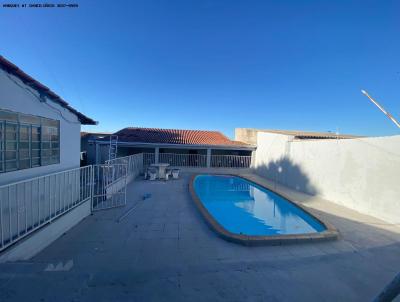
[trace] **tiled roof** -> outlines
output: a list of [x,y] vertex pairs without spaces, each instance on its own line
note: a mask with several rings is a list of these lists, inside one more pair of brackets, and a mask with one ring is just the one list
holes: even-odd
[[[143,143],[166,144],[196,145],[225,146],[250,147],[252,146],[242,142],[231,140],[220,132],[216,131],[194,130],[163,129],[153,128],[149,128],[129,127],[121,130],[113,134],[118,136],[118,142],[132,142]],[[107,138],[104,138],[105,141]]]
[[292,136],[299,139],[341,139],[358,138],[363,136],[359,136],[344,134],[338,134],[330,132],[311,132],[307,131],[291,130],[282,130],[262,129],[257,129],[257,131],[271,133],[287,135]]
[[81,131],[80,134],[81,137],[92,136],[108,136],[113,133],[109,132],[89,132]]
[[1,68],[19,78],[22,82],[36,90],[42,94],[44,94],[56,103],[65,108],[76,115],[81,123],[88,125],[93,125],[97,124],[97,122],[81,113],[75,109],[71,107],[68,103],[59,96],[44,85],[31,77],[12,63],[0,55],[0,68]]

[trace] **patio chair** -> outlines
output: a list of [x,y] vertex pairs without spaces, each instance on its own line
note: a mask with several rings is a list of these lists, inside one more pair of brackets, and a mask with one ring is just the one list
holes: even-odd
[[156,180],[157,178],[157,174],[158,174],[156,169],[149,168],[147,171],[147,172],[149,176],[149,180]]
[[165,180],[168,180],[171,176],[172,178],[172,169],[166,169],[165,172]]
[[172,171],[172,175],[173,179],[178,179],[179,177],[179,175],[180,169],[173,169]]
[[147,180],[150,176],[149,170],[153,168],[148,167],[148,168],[145,169],[144,175],[144,179]]

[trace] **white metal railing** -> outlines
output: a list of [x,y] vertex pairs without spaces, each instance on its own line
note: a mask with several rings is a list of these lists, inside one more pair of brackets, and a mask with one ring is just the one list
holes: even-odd
[[169,166],[184,167],[206,167],[207,163],[207,157],[206,155],[194,154],[185,154],[165,153],[160,153],[159,156],[159,162],[162,163],[167,163],[171,165]]
[[6,248],[54,219],[67,212],[86,201],[91,199],[92,193],[92,166],[86,166],[30,179],[6,185],[0,186],[0,251]]
[[155,163],[155,153],[143,153],[143,163],[144,167],[148,167],[150,165]]
[[92,210],[101,210],[126,205],[126,189],[127,183],[131,180],[128,180],[128,163],[114,163],[112,164],[93,165],[93,178],[92,201]]
[[251,164],[251,156],[247,156],[227,155],[211,155],[211,167],[215,167],[234,168],[249,168]]
[[[127,172],[128,182],[136,177],[143,171],[144,159],[144,155],[145,154],[142,153],[138,154],[134,154],[129,156],[121,157],[112,160],[108,160],[104,163],[107,165],[122,165],[126,164],[127,166]],[[154,154],[153,157],[154,159]]]
[[86,201],[91,200],[93,210],[108,208],[126,204],[126,185],[143,171],[143,154],[136,154],[130,156],[119,158],[109,161],[102,165],[87,166],[33,178],[28,180],[0,186],[0,252],[4,249],[77,206]]
[[[179,167],[207,167],[207,155],[197,154],[188,154],[166,153],[159,153],[158,163],[167,163],[172,166]],[[225,155],[210,155],[210,167],[233,168],[249,168],[251,165],[251,156]],[[155,153],[143,153],[143,163],[144,167],[146,167],[154,163],[155,163]]]

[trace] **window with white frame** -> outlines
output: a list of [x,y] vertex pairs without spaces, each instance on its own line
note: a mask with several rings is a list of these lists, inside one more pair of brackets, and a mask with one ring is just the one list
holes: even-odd
[[0,172],[6,172],[60,163],[60,125],[59,121],[42,117],[24,114],[0,109]]

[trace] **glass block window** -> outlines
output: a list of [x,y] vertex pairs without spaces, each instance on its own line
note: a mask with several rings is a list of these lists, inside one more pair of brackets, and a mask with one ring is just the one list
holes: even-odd
[[31,125],[27,125],[21,124],[19,126],[19,143],[18,147],[19,157],[19,169],[23,169],[30,168],[31,166]]
[[46,118],[8,111],[0,109],[0,173],[59,163],[60,161],[60,125],[59,121]]
[[0,174],[2,171],[3,173],[5,168],[4,166],[4,162],[5,150],[4,152],[5,147],[4,146],[5,142],[4,133],[5,135],[4,123],[0,122]]
[[32,167],[36,167],[41,165],[41,130],[40,126],[35,125],[31,125],[31,151]]
[[17,162],[17,156],[18,134],[18,124],[16,123],[6,122],[5,125],[5,172],[17,170],[18,169]]
[[49,126],[42,126],[42,139],[41,143],[42,159],[42,164],[49,164],[58,163],[59,161],[59,130],[57,127]]

